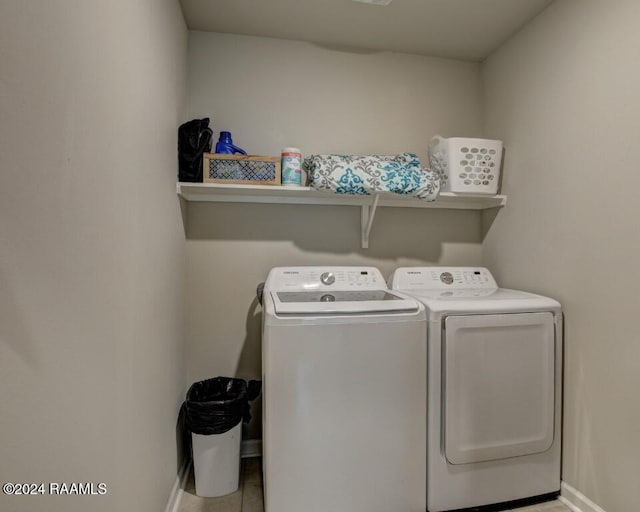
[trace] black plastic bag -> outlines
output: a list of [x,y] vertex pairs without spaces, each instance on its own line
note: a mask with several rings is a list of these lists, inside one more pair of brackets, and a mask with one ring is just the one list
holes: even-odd
[[180,126],[178,132],[178,144],[179,182],[203,182],[203,153],[211,151],[213,133],[209,126],[209,118],[202,119],[195,119],[185,123]]
[[224,377],[218,377],[194,383],[189,389],[182,407],[186,427],[190,432],[204,435],[221,434],[230,430],[243,420],[247,424],[251,418],[249,402],[258,397],[261,389],[261,382],[253,380],[248,383],[244,380]]

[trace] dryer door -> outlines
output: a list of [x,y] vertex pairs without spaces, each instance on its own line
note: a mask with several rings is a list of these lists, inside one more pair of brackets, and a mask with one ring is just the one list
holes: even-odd
[[553,442],[554,424],[555,348],[553,315],[549,312],[539,313],[451,316],[445,319],[443,366],[444,450],[450,464],[462,464],[520,456],[546,451]]

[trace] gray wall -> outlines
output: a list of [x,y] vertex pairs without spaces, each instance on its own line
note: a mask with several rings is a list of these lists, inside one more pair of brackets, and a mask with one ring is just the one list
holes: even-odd
[[0,360],[0,482],[106,482],[109,492],[103,497],[0,496],[0,511],[163,511],[177,472],[176,417],[185,390],[183,332],[184,234],[175,193],[176,127],[182,119],[185,88],[187,33],[178,3],[172,0],[112,1],[39,1],[3,0],[0,4]]
[[640,4],[634,1],[564,0],[555,3],[499,50],[483,65],[487,137],[503,138],[507,149],[503,192],[509,195],[509,204],[498,216],[489,230],[484,243],[485,261],[504,286],[529,289],[556,297],[564,304],[566,316],[566,350],[563,479],[610,512],[637,511],[640,503],[638,475],[640,408],[637,394],[640,386],[640,337],[637,324],[640,281],[636,258],[640,250],[638,144],[640,136],[640,69],[638,65]]
[[[360,154],[414,151],[426,162],[426,147],[433,134],[479,136],[481,128],[480,73],[478,64],[393,53],[357,53],[305,43],[212,33],[190,32],[188,95],[188,112],[191,117],[211,116],[214,131],[232,130],[235,143],[254,154],[279,155],[283,146],[299,146],[304,153],[339,152]],[[189,203],[188,209],[187,256],[188,314],[187,380],[192,381],[217,375],[261,376],[260,310],[254,299],[256,285],[265,279],[271,267],[286,265],[375,265],[388,275],[399,264],[479,264],[481,260],[481,218],[478,212],[412,209],[380,209],[376,215],[368,251],[360,248],[360,210],[350,207]],[[259,437],[260,414],[256,415],[249,436]]]

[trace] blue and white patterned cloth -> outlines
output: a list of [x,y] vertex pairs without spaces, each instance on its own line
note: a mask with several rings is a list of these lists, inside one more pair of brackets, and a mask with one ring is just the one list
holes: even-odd
[[305,159],[304,167],[309,177],[311,187],[317,190],[330,191],[340,194],[368,195],[385,192],[411,196],[428,201],[434,201],[437,197],[440,187],[440,183],[437,174],[427,169],[422,168],[417,155],[410,153],[402,153],[397,155],[373,155],[363,156],[341,155],[312,155]]

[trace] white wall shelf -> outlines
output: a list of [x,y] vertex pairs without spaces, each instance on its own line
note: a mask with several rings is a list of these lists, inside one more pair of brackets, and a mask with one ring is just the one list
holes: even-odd
[[361,206],[362,240],[362,247],[367,249],[369,234],[377,207],[430,208],[481,210],[506,206],[506,195],[462,195],[451,193],[441,193],[435,203],[388,193],[383,193],[370,196],[355,196],[316,191],[308,187],[284,187],[280,186],[186,183],[178,182],[177,187],[177,194],[187,201],[210,202],[229,202],[283,204],[340,205]]

